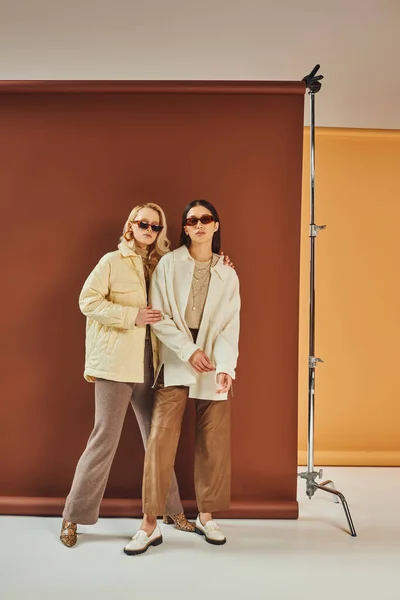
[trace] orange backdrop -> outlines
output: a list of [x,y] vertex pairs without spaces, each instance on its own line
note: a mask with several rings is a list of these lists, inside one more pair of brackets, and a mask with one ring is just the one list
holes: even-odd
[[[400,465],[400,385],[399,381],[400,299],[400,270],[398,265],[400,254],[400,131],[333,129],[318,128],[316,134],[316,224],[327,224],[327,229],[317,236],[316,295],[316,355],[326,362],[316,370],[316,394],[315,453],[316,465]],[[299,374],[299,463],[306,464],[309,252],[308,226],[309,218],[309,132],[307,128],[304,143],[304,163],[302,229]]]

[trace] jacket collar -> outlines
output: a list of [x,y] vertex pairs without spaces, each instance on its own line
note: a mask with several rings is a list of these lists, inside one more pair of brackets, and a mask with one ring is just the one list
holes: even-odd
[[193,260],[189,253],[188,249],[184,244],[177,249],[173,251],[173,258],[175,262],[183,261],[188,259]]
[[128,242],[124,239],[119,243],[118,248],[122,256],[126,257],[131,256],[135,257],[139,257],[139,255],[135,252],[133,243],[132,242]]
[[[191,256],[188,249],[185,245],[183,245],[173,252],[173,256],[174,262],[178,262],[191,260],[192,261],[194,260]],[[223,258],[224,257],[220,256],[217,263],[211,268],[216,271],[219,277],[223,280],[225,279],[225,273],[226,275],[225,267],[223,263]]]

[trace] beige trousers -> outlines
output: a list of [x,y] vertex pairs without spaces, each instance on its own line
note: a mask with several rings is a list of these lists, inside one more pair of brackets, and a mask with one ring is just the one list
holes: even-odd
[[[195,489],[199,512],[213,512],[228,509],[230,502],[230,399],[223,401],[214,401],[194,400],[196,408],[195,457]],[[157,515],[164,515],[168,492],[172,477],[176,453],[181,430],[182,421],[188,398],[189,388],[185,386],[164,388],[162,376],[157,382],[151,428],[145,460],[143,482],[143,513]]]
[[[152,388],[153,377],[151,343],[146,340],[145,359],[145,383],[123,383],[99,379],[95,383],[95,424],[86,447],[78,463],[70,492],[66,500],[63,516],[66,520],[81,524],[94,524],[98,519],[101,501],[103,497],[115,453],[117,449],[127,409],[130,402],[135,413],[141,433],[145,449],[150,432],[154,396]],[[177,514],[183,511],[175,474],[172,474],[167,491],[166,514]]]

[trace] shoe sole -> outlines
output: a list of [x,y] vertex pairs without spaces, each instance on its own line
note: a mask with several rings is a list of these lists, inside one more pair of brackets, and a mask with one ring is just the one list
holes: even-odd
[[204,531],[203,531],[197,527],[195,527],[195,533],[196,533],[205,537],[206,542],[213,545],[223,545],[227,542],[226,538],[223,540],[213,540],[206,535]]
[[158,538],[157,538],[146,545],[145,547],[138,550],[128,550],[124,547],[124,553],[128,555],[137,555],[142,554],[146,552],[150,546],[158,546],[162,544],[163,540],[162,536]]

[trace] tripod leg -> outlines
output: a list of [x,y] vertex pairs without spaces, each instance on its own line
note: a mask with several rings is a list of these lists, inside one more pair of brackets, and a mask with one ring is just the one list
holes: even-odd
[[[321,487],[327,486],[334,490],[336,490],[336,488],[333,481],[331,480],[327,480],[325,481],[320,483],[319,485],[323,486]],[[336,503],[340,503],[339,498],[335,495],[333,495],[334,502]]]
[[338,497],[342,503],[343,508],[346,516],[350,531],[351,537],[356,537],[357,536],[348,506],[347,502],[343,494],[335,489],[332,489],[316,483],[314,481],[313,485],[318,489],[334,495]]

